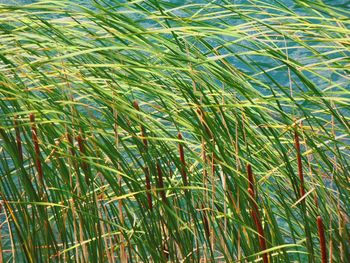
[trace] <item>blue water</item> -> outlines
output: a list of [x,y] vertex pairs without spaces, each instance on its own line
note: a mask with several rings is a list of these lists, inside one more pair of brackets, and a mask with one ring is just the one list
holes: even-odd
[[[340,8],[350,8],[350,0],[324,0],[323,2],[328,5],[334,6]],[[163,2],[168,2],[180,5],[192,3],[208,3],[213,1],[205,0],[197,1],[189,0],[169,0]],[[0,3],[5,4],[26,4],[30,3],[39,2],[39,0],[0,0]],[[295,5],[295,1],[291,0],[282,1],[284,4],[290,8],[293,8]],[[229,2],[233,3],[238,4],[248,3],[250,1],[248,0],[232,0]],[[70,2],[75,3],[85,3],[88,1],[80,0],[73,0]],[[271,3],[275,2],[272,0],[266,0],[265,2]],[[110,2],[120,2],[122,1],[116,0],[111,0]],[[222,2],[220,1],[216,1],[217,3]]]

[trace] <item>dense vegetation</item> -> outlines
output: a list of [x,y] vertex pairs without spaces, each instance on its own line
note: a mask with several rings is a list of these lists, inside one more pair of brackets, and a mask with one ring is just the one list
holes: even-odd
[[0,5],[0,201],[0,261],[33,262],[59,261],[94,262],[225,262],[350,262],[350,229],[349,222],[350,200],[350,82],[349,78],[350,30],[349,10],[343,7],[326,5],[320,1],[262,1],[194,1],[190,5],[161,0],[109,1],[98,0],[80,4],[66,0],[52,0],[26,5]]

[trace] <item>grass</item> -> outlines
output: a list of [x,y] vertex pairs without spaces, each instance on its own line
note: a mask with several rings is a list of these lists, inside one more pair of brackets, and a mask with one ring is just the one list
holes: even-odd
[[242,4],[234,1],[211,1],[177,4],[173,1],[89,1],[85,5],[63,0],[53,0],[24,5],[0,5],[0,192],[1,196],[0,239],[0,261],[37,262],[167,262],[346,262],[350,257],[349,196],[350,147],[349,12],[340,6],[325,5],[322,1],[291,1],[290,6],[281,2],[252,0]]

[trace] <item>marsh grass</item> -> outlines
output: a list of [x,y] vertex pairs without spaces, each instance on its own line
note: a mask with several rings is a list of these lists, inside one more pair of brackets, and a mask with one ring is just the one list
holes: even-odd
[[232,1],[216,1],[178,5],[170,1],[92,1],[81,6],[71,1],[59,0],[17,6],[0,5],[0,171],[1,217],[0,260],[23,262],[69,261],[84,262],[255,262],[346,262],[350,258],[349,197],[349,130],[350,95],[349,66],[349,12],[344,8],[326,5],[319,1],[293,1],[291,8],[280,2],[250,1],[245,4],[236,4]]

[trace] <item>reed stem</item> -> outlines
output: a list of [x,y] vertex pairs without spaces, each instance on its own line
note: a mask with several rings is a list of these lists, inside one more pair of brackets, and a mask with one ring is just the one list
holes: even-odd
[[318,215],[317,220],[318,232],[320,244],[321,255],[322,263],[327,263],[327,256],[326,245],[324,229],[322,217]]
[[300,184],[300,198],[304,196],[305,195],[304,182],[304,178],[302,164],[301,153],[300,146],[299,135],[297,129],[295,129],[294,132],[294,138],[295,146],[297,154],[298,175],[299,176]]
[[[186,163],[185,159],[183,146],[182,143],[179,143],[178,149],[179,148],[180,161],[182,166],[181,169],[181,174],[184,186],[187,186],[188,184],[188,182],[186,170]],[[178,138],[179,140],[183,140],[182,134],[180,133],[178,133]]]

